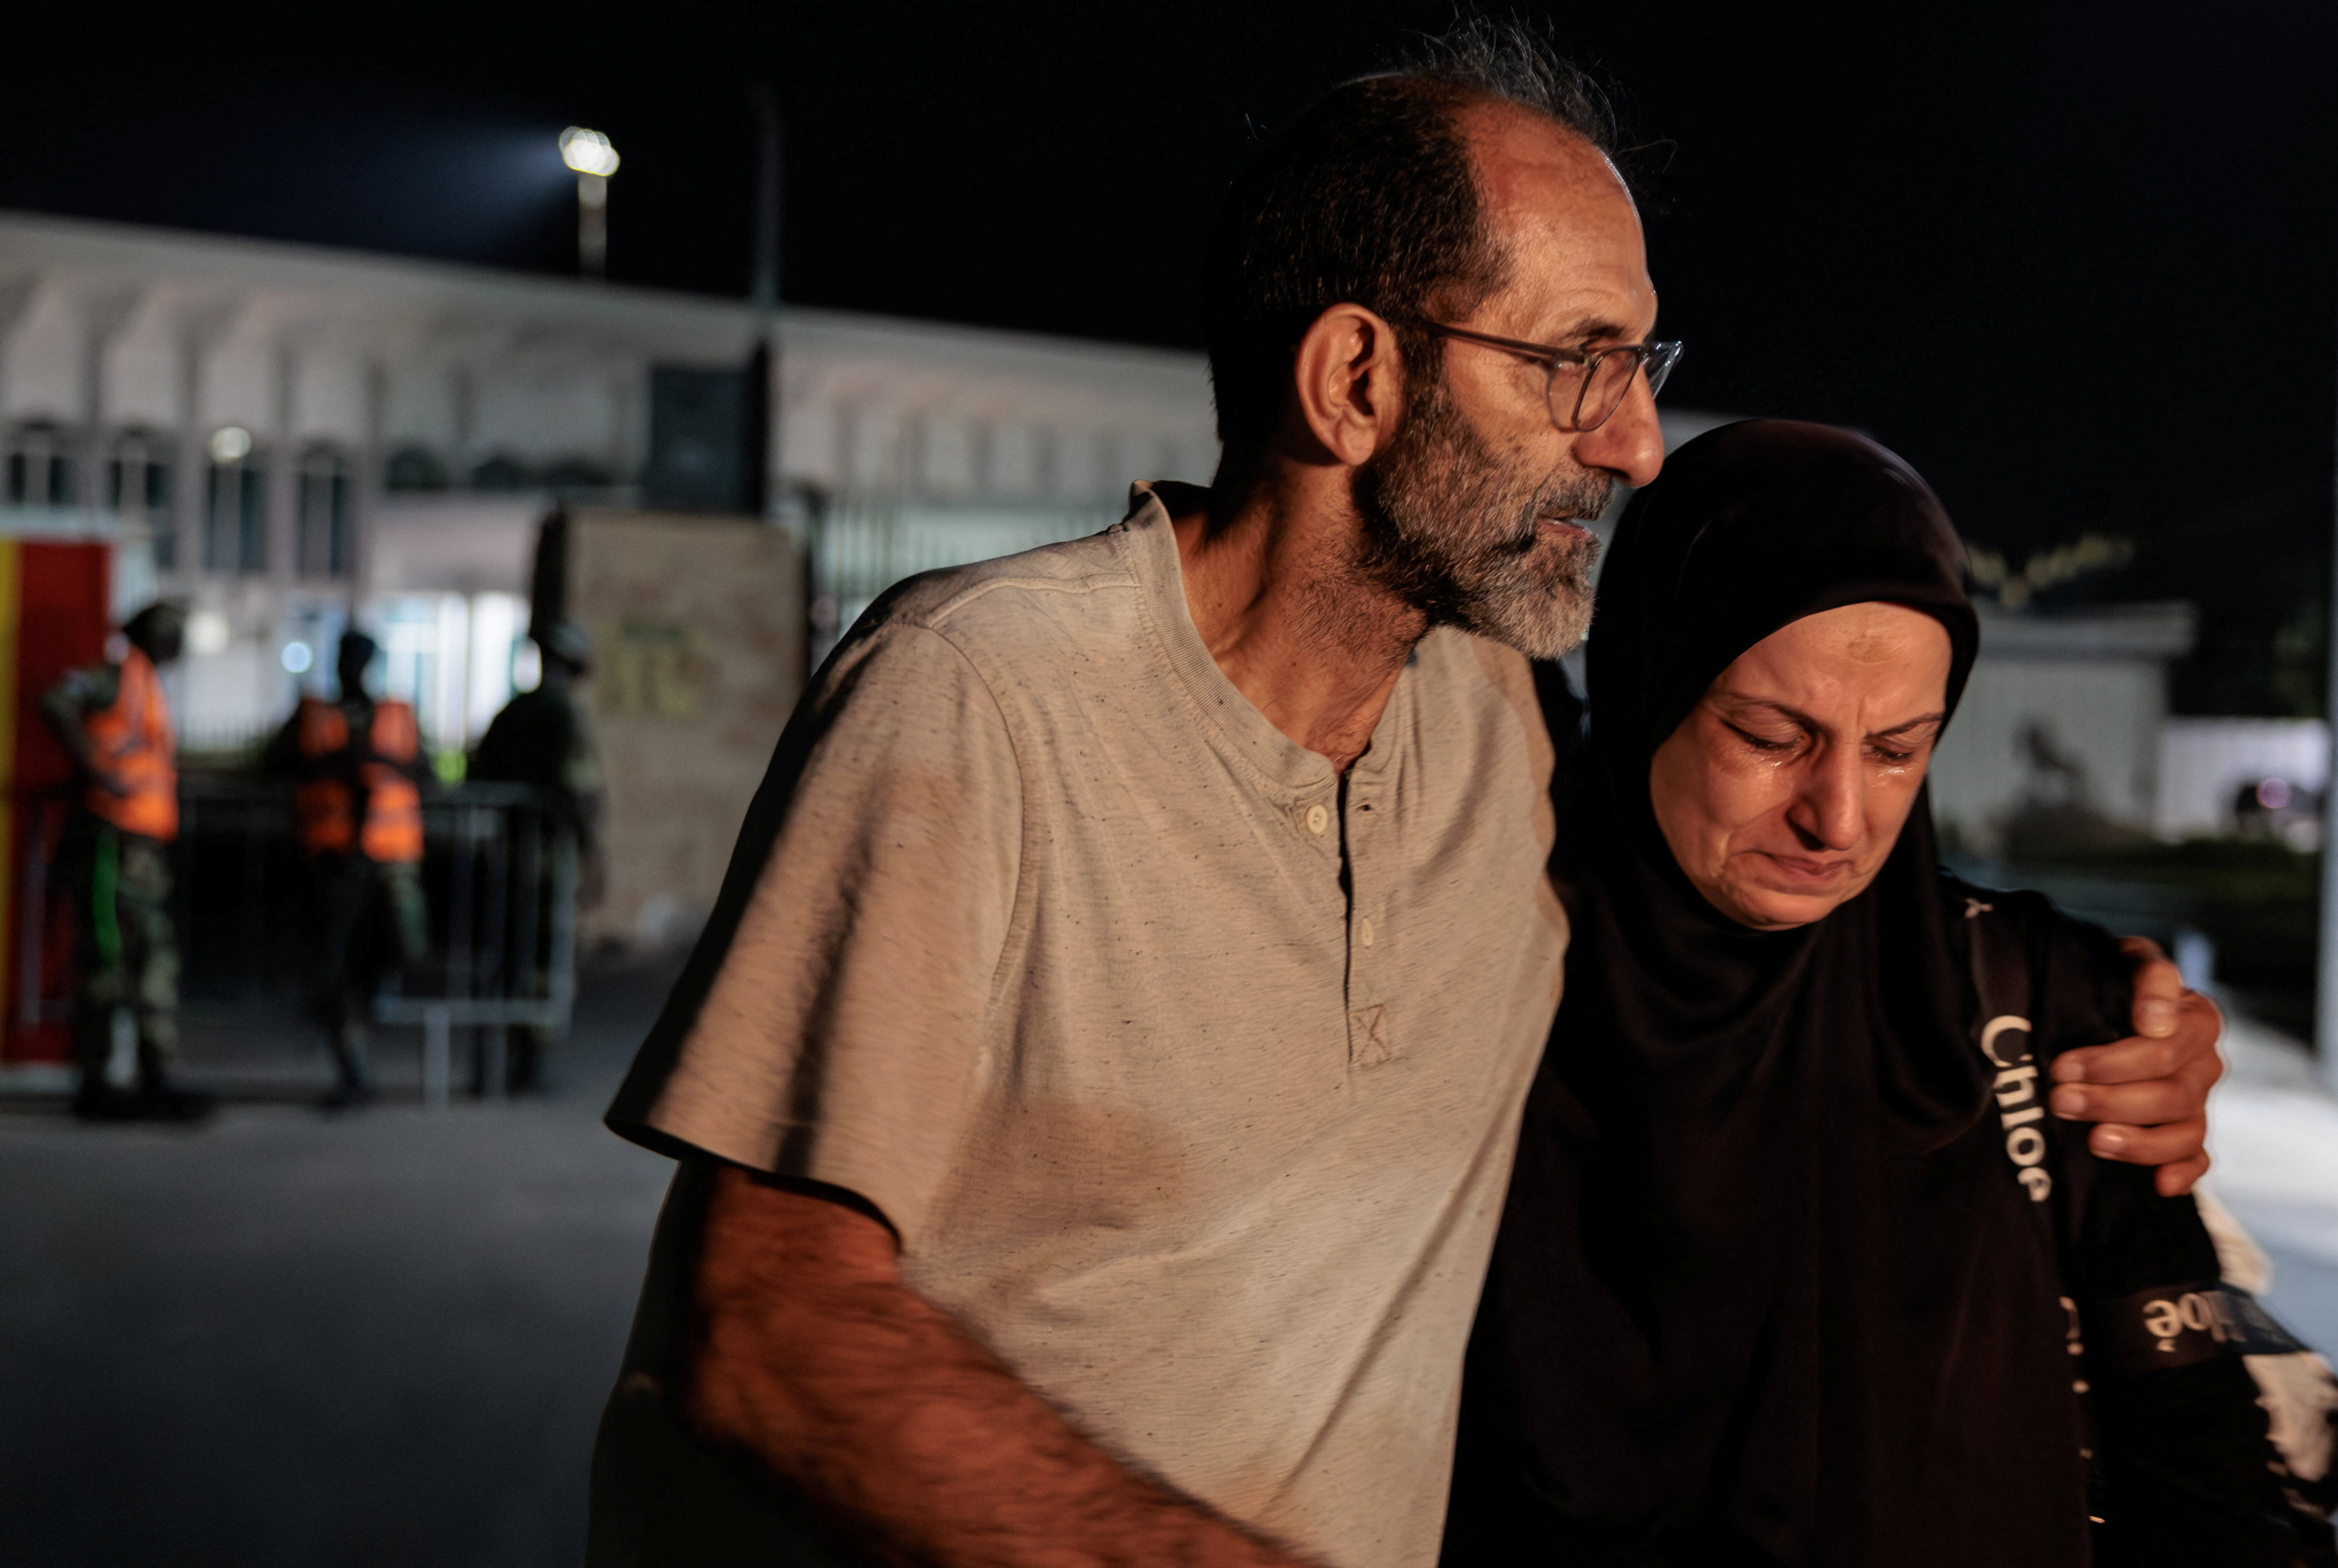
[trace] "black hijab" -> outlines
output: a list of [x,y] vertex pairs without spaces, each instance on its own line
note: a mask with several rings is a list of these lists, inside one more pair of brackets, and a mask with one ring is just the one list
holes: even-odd
[[[1455,1492],[1455,1555],[1511,1561],[1888,1563],[2082,1562],[2068,1373],[2053,1318],[2053,1265],[2016,1204],[1982,1119],[1988,1086],[1967,1033],[1970,998],[1942,905],[1928,802],[1921,796],[1874,884],[1820,922],[1783,933],[1752,932],[1710,906],[1678,868],[1655,824],[1647,785],[1652,756],[1736,656],[1792,621],[1858,602],[1900,603],[1938,619],[1953,646],[1947,702],[1953,710],[1978,649],[1960,543],[1934,495],[1901,461],[1865,438],[1821,426],[1761,420],[1725,426],[1685,446],[1632,502],[1616,537],[1588,652],[1592,725],[1561,836],[1558,867],[1573,927],[1565,999],[1528,1105],[1518,1166],[1473,1348]],[[2009,1516],[1940,1527],[1985,1497]],[[1947,1455],[1960,1430],[2005,1451]]]

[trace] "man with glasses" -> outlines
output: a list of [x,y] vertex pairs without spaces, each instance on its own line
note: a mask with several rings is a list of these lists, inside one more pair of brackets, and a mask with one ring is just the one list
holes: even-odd
[[1577,431],[1596,429],[1613,416],[1631,389],[1634,376],[1645,374],[1652,400],[1661,391],[1683,349],[1679,342],[1645,342],[1585,350],[1557,345],[1535,344],[1430,321],[1413,323],[1431,336],[1493,348],[1546,368],[1546,402],[1555,428]]
[[1209,243],[1204,296],[1223,454],[1214,488],[1141,485],[1127,519],[1097,537],[910,581],[874,606],[823,671],[782,740],[708,933],[610,1115],[619,1132],[683,1158],[596,1460],[593,1563],[1287,1563],[1429,1568],[1438,1549],[1461,1353],[1506,1181],[1518,1102],[1558,1000],[1566,921],[1544,876],[1552,754],[1528,662],[1574,646],[1588,620],[1593,518],[1662,460],[1653,392],[1678,349],[1658,342],[1636,212],[1604,152],[1605,121],[1571,74],[1518,38],[1486,28],[1408,70],[1340,87],[1271,146],[1232,191]]

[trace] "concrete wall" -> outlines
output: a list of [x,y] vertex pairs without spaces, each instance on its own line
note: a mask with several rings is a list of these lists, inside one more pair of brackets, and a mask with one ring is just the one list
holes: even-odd
[[2138,826],[2150,825],[2156,803],[2158,726],[2166,711],[2163,668],[2145,662],[2127,663],[1985,659],[1978,667],[1930,772],[1936,818],[1956,821],[1966,837],[1986,833],[2019,803],[2033,777],[2022,733],[2033,724],[2042,727],[2052,744],[2083,766],[2091,804],[2115,819]]
[[606,894],[582,921],[584,936],[653,948],[689,940],[712,905],[742,820],[806,677],[801,553],[786,534],[751,520],[584,511],[571,520],[566,613],[591,632],[596,664],[587,688],[608,783]]
[[[2149,831],[2157,809],[2160,730],[2166,715],[2166,666],[2190,647],[2194,621],[2188,604],[2120,605],[2064,613],[2010,613],[1983,606],[1980,658],[1930,773],[1935,819],[1954,827],[1968,844],[1989,848],[2006,817],[2032,794],[2056,799],[2073,789],[2088,804],[2112,819]],[[2040,769],[2026,735],[2035,728],[2050,751],[2076,765],[2077,780]]]

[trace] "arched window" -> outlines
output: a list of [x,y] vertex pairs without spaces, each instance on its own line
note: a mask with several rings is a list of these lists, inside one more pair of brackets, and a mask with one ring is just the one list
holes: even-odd
[[175,564],[175,532],[171,506],[173,444],[168,436],[140,426],[122,432],[115,441],[107,474],[107,505],[128,523],[145,527],[151,536],[155,565],[166,569]]
[[388,459],[384,471],[384,486],[391,492],[425,492],[445,490],[449,485],[447,466],[432,452],[420,446],[410,446],[398,448]]
[[4,501],[9,505],[27,506],[69,506],[74,501],[74,479],[70,442],[62,427],[45,421],[32,421],[17,426],[10,434],[6,453]]
[[470,476],[471,488],[486,492],[511,492],[529,487],[532,476],[519,460],[510,455],[499,453],[491,456],[475,466]]
[[311,447],[301,458],[299,483],[298,569],[303,576],[339,577],[347,575],[350,566],[349,464],[340,453],[328,446]]
[[267,569],[266,467],[263,452],[254,445],[249,432],[238,426],[224,426],[211,435],[204,530],[203,566],[210,571],[256,574]]
[[605,466],[588,457],[572,456],[555,460],[544,470],[541,478],[545,487],[559,492],[593,491],[608,488],[613,483],[613,477]]

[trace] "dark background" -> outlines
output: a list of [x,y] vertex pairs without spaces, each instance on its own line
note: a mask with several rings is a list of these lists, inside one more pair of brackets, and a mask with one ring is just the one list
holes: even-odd
[[[1645,191],[1665,332],[1692,346],[1668,395],[1685,406],[1851,423],[1896,446],[1934,481],[1969,536],[2014,558],[2094,530],[2133,539],[2137,560],[2048,597],[2196,597],[2205,610],[2203,649],[2177,675],[2177,705],[2196,711],[2319,712],[2338,336],[2338,13],[2310,0],[1820,8],[1614,2],[1521,7],[1619,87]],[[736,295],[747,288],[753,158],[749,83],[765,75],[781,93],[787,135],[786,298],[801,302],[1185,346],[1197,340],[1192,268],[1213,203],[1259,132],[1287,122],[1315,92],[1453,15],[1437,3],[966,5],[962,4],[514,5],[53,7],[13,15],[9,91],[0,98],[0,205],[561,272],[574,269],[574,198],[550,139],[571,122],[609,132],[624,161],[613,191],[611,273],[620,282]]]

